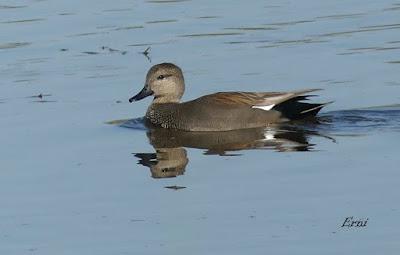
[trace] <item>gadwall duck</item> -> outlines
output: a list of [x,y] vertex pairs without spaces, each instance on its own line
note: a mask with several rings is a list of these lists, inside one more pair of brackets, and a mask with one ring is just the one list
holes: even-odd
[[189,131],[224,131],[267,126],[271,124],[303,119],[315,116],[327,103],[319,104],[314,104],[302,102],[310,96],[305,94],[319,90],[320,89],[310,89],[288,92],[221,92],[203,96],[193,100],[181,103],[180,100],[184,93],[185,87],[183,73],[179,67],[171,63],[163,63],[152,66],[147,74],[144,88],[136,95],[129,99],[129,102],[137,101],[153,94],[154,98],[146,113],[146,120],[155,125],[164,128],[175,129]]

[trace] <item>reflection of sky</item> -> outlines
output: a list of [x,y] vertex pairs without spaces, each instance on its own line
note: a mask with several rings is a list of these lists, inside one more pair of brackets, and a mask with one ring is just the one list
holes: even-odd
[[[46,79],[35,77],[28,79],[27,84],[36,81],[57,82],[60,88],[67,87],[56,78],[66,74],[69,79],[78,79],[72,84],[79,84],[82,78],[97,76],[103,78],[85,83],[108,84],[121,76],[120,84],[124,84],[123,91],[133,88],[143,82],[144,75],[150,64],[137,53],[143,51],[147,46],[128,46],[152,44],[152,62],[172,61],[181,65],[186,73],[188,87],[185,98],[193,98],[202,94],[222,90],[287,90],[308,87],[318,87],[327,89],[324,95],[327,99],[334,99],[338,102],[330,107],[338,108],[361,107],[398,102],[397,87],[388,85],[398,80],[397,53],[400,39],[397,32],[400,27],[397,5],[362,1],[362,10],[358,4],[317,3],[313,1],[284,3],[279,1],[266,4],[262,1],[243,4],[229,2],[230,9],[222,8],[229,3],[221,1],[212,4],[213,8],[190,1],[171,3],[134,3],[127,1],[119,1],[111,6],[105,1],[94,4],[78,1],[50,5],[45,2],[34,2],[22,8],[0,8],[1,16],[0,24],[3,36],[0,46],[7,47],[16,42],[19,49],[2,49],[4,82],[13,82],[30,72],[47,73]],[[101,49],[102,45],[123,51],[128,51],[127,56]],[[31,63],[33,58],[48,58],[43,63]],[[107,99],[108,91],[101,92],[97,85],[95,89]],[[98,52],[101,54],[85,56],[81,52]],[[186,35],[204,35],[191,37]],[[68,49],[65,53],[59,49]],[[356,96],[361,93],[366,96]]]
[[[227,90],[276,91],[306,88],[323,88],[320,101],[336,100],[325,111],[399,103],[399,60],[400,34],[399,5],[391,1],[348,1],[344,4],[333,1],[251,1],[187,1],[172,3],[159,3],[139,1],[23,1],[0,5],[0,67],[1,147],[2,167],[0,174],[1,229],[0,246],[4,254],[22,254],[32,251],[42,254],[121,254],[195,253],[264,254],[266,250],[278,253],[293,253],[288,241],[296,242],[296,252],[310,254],[317,243],[323,246],[323,250],[344,251],[350,249],[366,254],[389,253],[398,246],[399,229],[394,226],[399,208],[393,201],[398,201],[398,134],[394,132],[373,132],[361,137],[337,137],[337,144],[321,137],[312,137],[317,150],[311,153],[278,153],[262,150],[245,151],[238,157],[205,156],[202,150],[187,149],[189,161],[184,175],[174,179],[153,180],[145,167],[138,165],[132,153],[153,152],[144,131],[125,129],[103,124],[105,121],[143,116],[150,99],[128,105],[127,99],[142,88],[145,74],[151,65],[163,61],[174,61],[184,69],[187,86],[185,100],[208,93]],[[338,227],[348,216],[370,217],[371,225],[364,231],[343,233]],[[51,94],[46,99],[47,103],[39,104],[31,95]],[[141,54],[151,44],[151,63]],[[178,191],[163,189],[174,185],[188,187]],[[342,240],[344,234],[351,238],[352,244]],[[22,8],[7,8],[14,4]]]

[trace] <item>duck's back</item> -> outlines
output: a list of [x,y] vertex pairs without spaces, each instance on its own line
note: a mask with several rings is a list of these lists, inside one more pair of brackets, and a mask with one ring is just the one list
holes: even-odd
[[223,131],[266,126],[269,123],[275,123],[283,121],[282,115],[279,111],[271,110],[268,111],[260,109],[254,108],[246,104],[236,103],[227,103],[226,101],[220,100],[215,95],[222,95],[218,92],[217,94],[207,95],[194,100],[182,103],[175,103],[153,104],[149,107],[146,116],[152,123],[165,128],[171,128],[190,131]]

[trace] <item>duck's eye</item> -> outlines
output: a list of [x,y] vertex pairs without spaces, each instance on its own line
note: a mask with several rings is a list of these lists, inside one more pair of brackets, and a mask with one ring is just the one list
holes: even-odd
[[156,78],[159,80],[162,80],[166,77],[164,75],[160,75]]

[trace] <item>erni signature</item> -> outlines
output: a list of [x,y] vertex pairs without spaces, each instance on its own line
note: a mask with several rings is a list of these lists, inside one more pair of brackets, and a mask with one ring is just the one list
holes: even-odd
[[356,219],[352,216],[350,217],[346,217],[341,227],[348,227],[346,228],[358,227],[356,228],[366,227],[369,219],[368,218],[362,219]]

